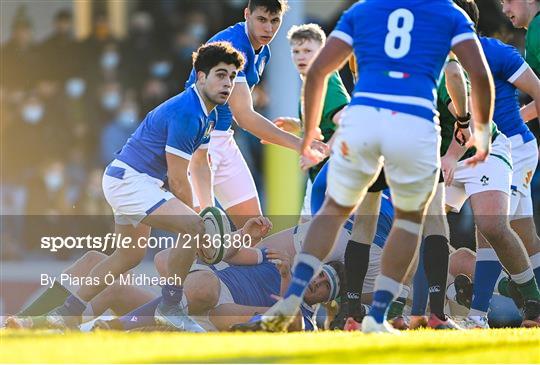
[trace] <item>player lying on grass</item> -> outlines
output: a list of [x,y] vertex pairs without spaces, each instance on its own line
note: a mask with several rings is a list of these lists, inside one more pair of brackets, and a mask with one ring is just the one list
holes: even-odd
[[[12,328],[32,328],[55,327],[50,325],[47,315],[51,310],[65,302],[67,298],[80,290],[91,277],[92,270],[109,257],[104,254],[94,251],[90,251],[65,270],[54,282],[53,286],[47,289],[26,308],[14,316],[8,317],[5,325]],[[109,285],[89,302],[87,308],[82,315],[80,321],[84,322],[93,319],[96,315],[100,315],[110,307],[114,313],[124,314],[154,298],[153,292],[139,291],[135,296],[136,288],[129,285],[121,285],[117,280],[113,285]],[[271,223],[266,217],[250,218],[242,228],[230,235],[241,235],[245,239],[249,238],[253,242],[259,242],[272,228]],[[168,272],[167,260],[159,260],[165,251],[169,257],[172,249],[169,249],[158,254],[155,260],[160,263],[159,270],[162,274]],[[247,260],[258,260],[257,251],[243,253]],[[238,248],[230,247],[223,258],[226,260],[237,252]],[[198,252],[209,251],[202,247]],[[198,327],[194,326],[191,330]]]
[[[131,237],[134,243],[141,237],[149,237],[151,227],[179,234],[179,243],[169,256],[168,282],[177,285],[165,285],[162,292],[166,295],[156,310],[156,317],[165,324],[182,327],[196,325],[186,314],[182,307],[183,290],[180,281],[184,280],[189,271],[181,269],[192,264],[196,254],[196,244],[184,248],[184,243],[196,237],[202,238],[206,231],[202,219],[192,208],[192,188],[188,178],[188,169],[193,156],[193,164],[201,164],[197,171],[210,169],[207,152],[203,145],[208,144],[215,117],[215,107],[226,103],[231,94],[236,76],[244,64],[244,57],[227,42],[206,44],[193,54],[193,65],[196,72],[196,82],[184,91],[161,104],[149,113],[106,169],[103,178],[104,195],[115,213],[115,232],[124,237]],[[63,305],[51,311],[46,318],[49,326],[62,328],[78,326],[89,302],[106,287],[104,277],[111,273],[115,278],[139,264],[145,255],[146,247],[135,246],[118,247],[113,254],[94,267],[89,275],[95,279],[98,285],[81,287],[79,291],[68,297]],[[161,188],[168,182],[168,190]]]

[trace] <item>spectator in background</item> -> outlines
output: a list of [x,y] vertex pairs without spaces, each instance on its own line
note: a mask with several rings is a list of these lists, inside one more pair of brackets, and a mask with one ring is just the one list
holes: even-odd
[[11,95],[7,98],[11,99],[14,95],[19,94],[18,98],[21,99],[21,93],[28,92],[34,85],[36,68],[35,63],[37,59],[37,49],[33,39],[32,26],[24,10],[26,8],[20,8],[16,16],[12,25],[12,33],[10,38],[0,50],[0,55],[2,64],[0,82],[3,89]]
[[78,44],[73,37],[72,16],[68,10],[63,9],[58,12],[54,18],[54,30],[50,37],[44,40],[39,47],[39,56],[40,70],[39,75],[40,79],[58,83],[63,85],[71,77],[81,71],[76,68],[80,67],[81,59]]
[[101,138],[101,159],[100,164],[104,166],[108,165],[115,157],[115,153],[119,151],[137,127],[140,121],[139,118],[139,111],[136,102],[133,98],[126,97],[122,103],[115,116],[104,129]]
[[192,54],[199,46],[197,38],[184,30],[180,30],[174,35],[172,48],[173,52],[173,63],[172,78],[173,82],[176,86],[175,89],[179,92],[184,89],[184,83],[188,78],[192,67],[191,60]]
[[130,27],[127,40],[123,44],[121,50],[122,58],[130,61],[125,64],[126,73],[130,76],[126,80],[126,87],[138,90],[141,89],[145,79],[145,75],[141,70],[147,70],[151,55],[155,54],[160,49],[156,44],[156,38],[154,32],[154,21],[150,14],[146,12],[139,11],[132,15],[130,22]]
[[141,98],[142,115],[144,115],[153,109],[167,99],[168,95],[172,93],[178,93],[182,90],[175,90],[171,91],[169,90],[165,81],[154,77],[150,77],[145,83],[142,91]]

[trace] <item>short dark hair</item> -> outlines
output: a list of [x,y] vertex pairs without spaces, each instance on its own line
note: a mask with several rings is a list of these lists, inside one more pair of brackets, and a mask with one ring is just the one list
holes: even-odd
[[244,56],[228,42],[213,42],[200,46],[197,51],[192,53],[193,66],[196,72],[201,71],[208,75],[211,69],[222,62],[226,64],[232,64],[238,69],[242,69],[245,61]]
[[464,10],[473,22],[475,26],[475,28],[477,28],[479,20],[479,9],[477,5],[474,0],[454,0],[454,3]]
[[288,9],[288,0],[249,0],[247,7],[252,13],[258,7],[263,7],[267,11],[272,14],[279,13],[284,14]]
[[311,22],[310,24],[293,25],[288,32],[287,37],[291,45],[294,42],[298,42],[302,43],[307,40],[312,40],[320,43],[324,45],[326,41],[326,36],[324,32],[320,26]]

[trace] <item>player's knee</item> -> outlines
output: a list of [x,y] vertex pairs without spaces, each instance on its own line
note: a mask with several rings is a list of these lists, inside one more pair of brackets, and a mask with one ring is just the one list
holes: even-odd
[[169,249],[158,252],[154,257],[154,263],[156,270],[160,275],[160,276],[164,277],[168,276],[167,270],[168,260],[170,249]]
[[506,217],[488,216],[484,216],[479,219],[475,217],[476,224],[478,229],[489,243],[493,244],[498,242],[501,240],[505,240],[512,231],[509,223]]
[[219,291],[215,285],[212,282],[217,280],[216,276],[212,272],[204,271],[199,271],[197,274],[197,283],[193,287],[186,282],[185,289],[186,287],[186,296],[188,300],[188,304],[191,312],[198,313],[206,311],[214,307],[218,301],[219,297]]
[[472,276],[474,270],[475,260],[475,256],[474,252],[467,248],[463,247],[457,250],[450,255],[449,262],[449,273],[454,277],[460,274],[464,274],[470,277]]

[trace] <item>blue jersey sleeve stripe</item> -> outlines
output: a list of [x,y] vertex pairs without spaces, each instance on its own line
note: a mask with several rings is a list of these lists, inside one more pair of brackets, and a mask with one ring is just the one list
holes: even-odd
[[173,147],[172,147],[168,145],[165,147],[165,151],[185,159],[187,160],[191,160],[192,155]]
[[199,149],[208,149],[209,147],[209,142],[207,143],[201,144],[199,147]]
[[509,77],[507,81],[511,83],[514,83],[529,67],[530,66],[526,63],[528,62],[523,62],[523,63],[520,67],[513,75]]
[[333,30],[329,36],[330,37],[334,37],[339,39],[351,46],[353,45],[353,38],[348,34],[342,31],[338,30]]
[[466,32],[468,33],[464,33],[454,36],[451,41],[451,46],[453,47],[459,43],[463,42],[464,41],[473,39],[477,39],[477,37],[475,33],[471,32]]
[[247,80],[245,76],[237,76],[234,81],[236,83],[247,83]]

